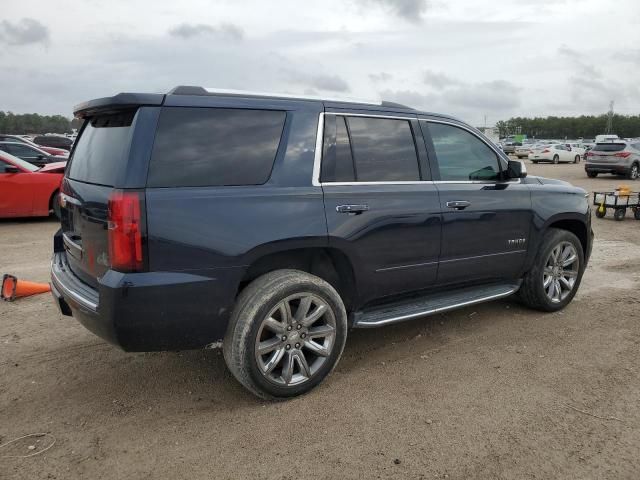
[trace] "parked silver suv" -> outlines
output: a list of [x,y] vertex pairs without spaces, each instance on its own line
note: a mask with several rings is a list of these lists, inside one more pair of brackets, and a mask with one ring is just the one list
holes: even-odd
[[609,142],[597,143],[585,156],[585,169],[588,177],[594,178],[600,173],[609,173],[623,175],[630,179],[635,180],[638,178],[640,170],[640,143],[630,143],[618,141],[620,142]]

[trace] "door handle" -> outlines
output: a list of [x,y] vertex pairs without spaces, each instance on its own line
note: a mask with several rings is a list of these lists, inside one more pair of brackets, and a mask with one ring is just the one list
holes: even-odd
[[359,214],[365,211],[369,211],[369,206],[365,204],[360,204],[362,205],[340,205],[336,206],[336,211],[339,213],[350,213]]
[[449,201],[445,203],[447,207],[450,208],[457,210],[462,210],[466,208],[471,205],[471,202],[467,201]]

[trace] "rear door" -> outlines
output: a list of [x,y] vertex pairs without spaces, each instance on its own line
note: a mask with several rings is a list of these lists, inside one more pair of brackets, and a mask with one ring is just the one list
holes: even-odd
[[[78,139],[63,181],[61,197],[61,218],[64,246],[70,267],[79,278],[95,287],[98,279],[106,272],[110,264],[108,246],[107,211],[109,197],[113,190],[126,184],[127,172],[130,167],[129,158],[137,152],[132,146],[136,126],[145,108],[130,110],[93,116],[86,121]],[[144,178],[140,186],[144,187]]]
[[374,298],[421,289],[432,285],[436,280],[441,231],[438,194],[430,178],[425,148],[415,116],[388,116],[372,113],[326,112],[324,116],[324,147],[319,179],[323,188],[330,244],[346,252],[352,260],[358,279],[358,289],[363,302]]
[[437,164],[432,164],[440,197],[443,218],[442,235],[442,245],[438,275],[438,284],[445,284],[518,278],[524,262],[532,216],[529,188],[518,180],[501,181],[501,171],[507,166],[497,153],[479,134],[463,125],[433,120],[421,122],[431,158],[437,159]]

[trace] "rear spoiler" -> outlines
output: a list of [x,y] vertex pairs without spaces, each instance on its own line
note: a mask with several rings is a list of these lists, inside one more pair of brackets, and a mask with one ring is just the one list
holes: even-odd
[[76,105],[73,110],[75,118],[85,118],[100,113],[114,113],[120,110],[142,106],[158,106],[163,104],[164,100],[165,94],[131,93],[120,93],[114,96],[95,99]]

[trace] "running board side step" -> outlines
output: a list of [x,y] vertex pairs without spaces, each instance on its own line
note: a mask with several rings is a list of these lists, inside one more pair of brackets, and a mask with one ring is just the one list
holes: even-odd
[[507,284],[502,283],[462,288],[445,292],[441,292],[369,308],[353,313],[353,328],[372,328],[439,313],[471,305],[506,297],[516,292],[520,286],[520,282]]

